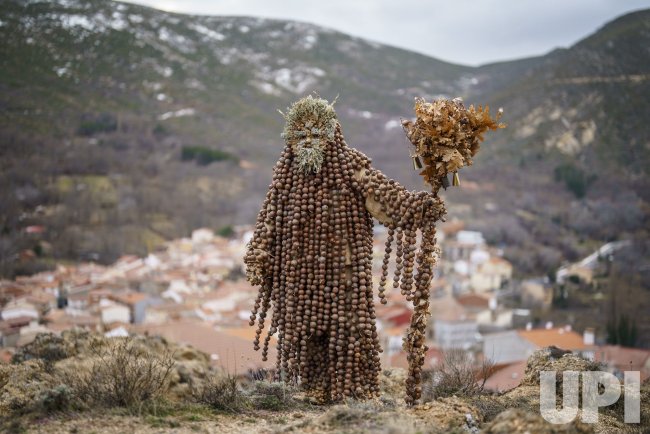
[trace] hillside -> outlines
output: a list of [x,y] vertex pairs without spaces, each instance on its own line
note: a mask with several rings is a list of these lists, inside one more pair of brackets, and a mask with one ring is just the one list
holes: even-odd
[[415,189],[423,187],[411,167],[399,118],[411,116],[413,97],[462,96],[466,101],[505,107],[508,129],[490,136],[474,167],[461,175],[465,187],[448,192],[451,214],[484,231],[491,242],[501,242],[522,273],[547,273],[565,259],[574,259],[605,239],[646,235],[648,212],[649,129],[644,114],[648,112],[650,11],[642,11],[619,18],[568,50],[557,50],[545,56],[472,68],[448,63],[304,23],[237,17],[213,17],[172,14],[131,4],[94,0],[27,1],[7,0],[0,9],[0,275],[31,272],[56,260],[92,259],[107,262],[124,253],[144,254],[163,240],[187,234],[191,229],[203,226],[226,230],[229,224],[252,223],[270,179],[270,169],[283,145],[279,136],[283,122],[277,111],[312,90],[331,100],[339,95],[337,108],[348,142],[370,155],[377,167]]
[[[18,350],[10,364],[0,363],[0,431],[14,433],[67,433],[72,432],[131,433],[266,433],[289,432],[327,433],[410,433],[557,434],[579,433],[608,434],[614,432],[645,433],[650,423],[650,383],[646,380],[640,387],[639,423],[623,424],[624,406],[622,400],[611,406],[600,408],[597,423],[582,423],[579,417],[566,424],[550,424],[540,416],[539,374],[541,370],[566,371],[596,371],[600,369],[597,363],[572,354],[557,355],[557,347],[544,348],[533,353],[527,362],[521,385],[501,393],[489,394],[480,389],[468,394],[467,388],[440,393],[444,388],[429,379],[425,382],[425,397],[419,405],[407,406],[404,402],[405,370],[388,368],[380,375],[380,396],[366,401],[349,400],[334,404],[318,403],[294,385],[260,380],[244,374],[235,379],[209,363],[210,356],[189,346],[172,344],[158,337],[135,336],[110,338],[73,329],[59,336],[45,333],[38,335],[34,342]],[[558,379],[556,387],[562,401],[562,380]]]
[[[527,249],[514,249],[526,257],[526,250],[538,250],[536,269],[549,269],[551,263],[576,257],[594,240],[611,240],[629,237],[647,240],[648,204],[648,171],[650,167],[650,129],[644,120],[650,108],[650,10],[627,14],[609,23],[595,33],[568,49],[559,49],[541,57],[482,66],[476,73],[478,83],[468,99],[505,107],[509,127],[484,148],[469,176],[492,181],[498,194],[487,194],[482,203],[493,200],[498,204],[496,216],[485,215],[478,225],[508,245],[528,246]],[[509,257],[518,257],[518,253],[511,252]],[[528,264],[519,264],[525,269]]]

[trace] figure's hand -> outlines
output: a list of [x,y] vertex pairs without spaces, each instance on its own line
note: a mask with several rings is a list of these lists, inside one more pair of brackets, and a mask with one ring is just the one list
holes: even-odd
[[246,266],[246,278],[248,282],[255,286],[261,285],[264,281],[269,257],[268,252],[258,249],[249,249],[244,259],[244,262]]
[[424,205],[423,216],[422,221],[434,222],[443,219],[446,213],[446,209],[442,200],[437,196],[432,195],[425,201]]

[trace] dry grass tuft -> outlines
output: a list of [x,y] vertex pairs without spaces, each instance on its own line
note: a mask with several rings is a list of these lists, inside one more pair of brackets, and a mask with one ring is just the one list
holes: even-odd
[[424,401],[430,401],[440,398],[453,396],[464,397],[474,397],[485,393],[485,383],[487,379],[492,373],[494,368],[494,364],[486,358],[477,366],[469,354],[465,351],[461,349],[451,349],[444,352],[442,360],[434,367],[430,384],[424,389]]
[[78,371],[69,381],[79,398],[89,404],[110,407],[117,407],[140,408],[144,405],[152,403],[157,399],[165,395],[169,387],[169,382],[175,363],[173,355],[167,352],[159,353],[153,352],[133,338],[119,338],[107,345],[93,345],[91,351],[94,356],[88,369]]
[[210,375],[203,382],[192,384],[191,389],[192,396],[195,402],[209,407],[215,410],[236,413],[240,412],[250,407],[250,402],[243,392],[240,388],[236,378],[228,374],[223,375]]

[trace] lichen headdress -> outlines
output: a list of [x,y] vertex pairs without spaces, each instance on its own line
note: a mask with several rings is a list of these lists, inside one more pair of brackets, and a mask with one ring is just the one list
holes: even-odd
[[302,171],[306,173],[318,173],[322,167],[324,156],[324,149],[327,143],[334,140],[338,122],[334,108],[327,100],[310,95],[297,101],[288,109],[286,114],[282,113],[286,121],[282,136],[292,147],[295,153],[297,162]]

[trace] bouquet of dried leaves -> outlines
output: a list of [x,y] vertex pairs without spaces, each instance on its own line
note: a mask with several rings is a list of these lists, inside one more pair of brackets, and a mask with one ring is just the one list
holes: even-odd
[[402,124],[409,140],[415,147],[413,158],[415,167],[420,169],[422,160],[425,164],[421,173],[427,183],[431,185],[434,192],[442,186],[446,187],[448,173],[455,173],[454,181],[457,181],[457,172],[461,168],[472,164],[472,158],[478,150],[486,131],[504,128],[506,124],[498,123],[502,110],[493,119],[490,115],[488,106],[475,108],[472,104],[467,110],[459,98],[453,100],[441,99],[428,102],[421,98],[416,98],[415,105],[416,118],[415,122],[403,120]]

